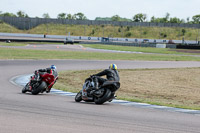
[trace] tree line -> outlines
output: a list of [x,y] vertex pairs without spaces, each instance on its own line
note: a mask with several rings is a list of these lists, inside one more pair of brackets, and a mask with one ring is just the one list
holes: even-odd
[[[79,13],[74,14],[72,15],[73,14],[59,13],[57,16],[57,18],[60,19],[67,19],[82,20],[87,20],[87,18],[84,14],[79,12]],[[15,17],[25,17],[29,18],[29,15],[22,11],[18,11],[16,14],[7,12],[3,13],[4,12],[0,11],[0,16],[4,16]],[[45,13],[41,16],[44,18],[51,18],[49,14],[47,13]],[[34,18],[38,18],[40,17],[36,17]]]
[[[196,24],[200,24],[200,14],[198,15],[194,15],[191,20],[190,20],[189,16],[186,20],[178,18],[179,17],[170,17],[170,14],[168,13],[163,17],[159,18],[159,17],[152,16],[150,20],[147,20],[147,15],[142,13],[139,13],[135,15],[130,19],[128,18],[123,18],[118,15],[115,15],[111,17],[96,17],[95,20],[100,21],[120,21],[137,22],[144,22],[161,23],[181,23]],[[83,20],[88,20],[86,16],[82,13],[80,12],[75,14],[59,13],[57,16],[58,19],[66,19]],[[26,13],[20,10],[16,14],[7,12],[3,13],[4,12],[0,11],[0,16],[18,17],[30,17]],[[41,16],[44,18],[51,18],[49,14],[47,13],[45,13]],[[38,18],[37,16],[36,18]]]

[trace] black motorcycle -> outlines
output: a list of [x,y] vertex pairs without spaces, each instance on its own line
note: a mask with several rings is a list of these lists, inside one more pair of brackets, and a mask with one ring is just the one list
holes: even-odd
[[82,89],[83,90],[79,91],[75,97],[75,101],[78,102],[82,101],[82,100],[86,102],[95,102],[97,104],[103,104],[103,103],[108,101],[111,102],[115,97],[115,93],[120,87],[120,83],[115,81],[107,81],[105,82],[101,85],[99,85],[98,89],[95,89],[95,81],[96,76],[90,76],[90,77],[86,79]]

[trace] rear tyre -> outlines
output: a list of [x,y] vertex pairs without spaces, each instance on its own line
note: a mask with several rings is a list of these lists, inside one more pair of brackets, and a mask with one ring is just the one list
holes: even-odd
[[32,93],[33,95],[37,95],[38,93],[43,92],[41,91],[47,87],[47,84],[44,82],[43,82],[37,87],[32,89]]
[[82,92],[80,90],[75,97],[75,101],[78,102],[82,101]]
[[94,100],[95,104],[102,104],[107,101],[110,97],[111,96],[111,92],[110,89],[105,89],[104,95],[101,97],[95,97]]

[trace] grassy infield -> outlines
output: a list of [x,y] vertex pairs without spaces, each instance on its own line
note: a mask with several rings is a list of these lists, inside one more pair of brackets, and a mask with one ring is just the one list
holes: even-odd
[[[161,39],[165,39],[180,40],[184,37],[185,40],[196,40],[199,35],[198,33],[198,29],[189,28],[182,28],[170,27],[171,28],[165,27],[141,27],[121,26],[103,25],[99,26],[95,25],[74,25],[54,24],[42,24],[29,30],[20,30],[8,24],[4,23],[0,23],[0,32],[19,33],[41,34],[56,35],[65,35],[70,32],[72,36],[97,36],[102,37],[102,36],[107,37],[111,37],[132,38],[143,38],[156,39],[154,38]],[[184,29],[185,32],[183,32],[183,29]]]
[[[149,103],[159,105],[164,105],[183,108],[196,109],[200,110],[200,88],[199,90],[200,82],[200,68],[179,68],[175,69],[148,69],[120,70],[121,83],[121,87],[117,93],[119,99],[141,102]],[[184,56],[178,55],[183,53],[179,53],[166,49],[144,48],[115,46],[99,45],[84,45],[90,47],[108,49],[113,49],[127,51],[136,51],[153,53],[176,54],[174,55],[168,55],[146,54],[128,54],[122,53],[118,54],[112,53],[103,53],[83,52],[75,51],[77,52],[65,51],[49,51],[31,50],[27,50],[8,48],[0,48],[0,59],[82,59],[115,60],[156,60],[169,61],[167,60],[176,61],[200,61],[200,58],[196,57]],[[90,75],[96,73],[101,70],[90,70],[88,71],[70,71],[60,72],[60,78],[54,87],[58,89],[75,92],[79,91],[81,89],[84,79]],[[12,45],[22,46],[25,44],[12,43],[8,45]],[[50,52],[55,56],[51,56],[47,53],[49,53]],[[0,43],[0,45],[7,45],[4,43]]]

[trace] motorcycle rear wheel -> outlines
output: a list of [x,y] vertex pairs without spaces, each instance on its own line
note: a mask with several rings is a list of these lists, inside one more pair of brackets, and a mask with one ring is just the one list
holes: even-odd
[[47,85],[44,81],[42,82],[41,83],[37,88],[33,88],[31,93],[34,95],[36,95],[41,92],[43,92],[41,91],[47,87]]
[[110,97],[111,96],[111,92],[110,89],[105,89],[104,95],[101,97],[94,97],[94,100],[95,104],[102,104],[107,101]]
[[78,102],[82,101],[82,92],[80,90],[75,97],[75,101]]

